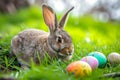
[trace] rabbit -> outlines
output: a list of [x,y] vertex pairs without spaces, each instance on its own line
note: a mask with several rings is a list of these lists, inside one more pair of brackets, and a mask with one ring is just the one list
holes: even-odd
[[[16,56],[17,59],[21,66],[28,66],[31,62],[31,57],[34,63],[35,62],[36,64],[40,64],[40,60],[41,62],[44,58],[46,53],[51,58],[57,58],[63,61],[67,61],[71,59],[74,52],[74,46],[72,42],[72,40],[69,34],[64,30],[64,25],[65,25],[69,12],[75,7],[73,7],[67,11],[61,19],[59,23],[58,25],[58,23],[56,15],[52,8],[46,4],[43,4],[42,7],[42,11],[45,24],[48,26],[49,32],[46,32],[42,30],[33,29],[29,29],[22,31],[15,36],[13,38],[11,41],[11,54]],[[38,57],[39,54],[39,59]]]

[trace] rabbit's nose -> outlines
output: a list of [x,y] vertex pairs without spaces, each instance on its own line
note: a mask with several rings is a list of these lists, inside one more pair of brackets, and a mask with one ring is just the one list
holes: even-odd
[[74,46],[68,46],[70,47],[66,47],[61,50],[61,54],[62,52],[63,54],[68,56],[72,55],[74,50],[73,47]]
[[68,56],[72,55],[72,51],[68,49],[66,49],[66,53]]

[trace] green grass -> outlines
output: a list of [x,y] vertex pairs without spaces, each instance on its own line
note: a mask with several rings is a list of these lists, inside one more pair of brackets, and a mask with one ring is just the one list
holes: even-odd
[[[89,16],[79,17],[76,18],[72,15],[70,15],[69,19],[65,28],[65,29],[71,36],[74,44],[75,50],[73,57],[70,61],[66,62],[62,62],[59,60],[53,60],[49,65],[47,62],[47,58],[45,61],[44,60],[40,66],[36,66],[33,62],[31,65],[32,66],[31,69],[25,70],[21,70],[18,63],[15,58],[11,57],[10,56],[10,44],[12,37],[13,37],[20,31],[25,30],[23,29],[33,28],[42,29],[46,31],[48,31],[47,27],[44,23],[43,18],[41,13],[41,9],[40,9],[37,7],[33,7],[29,9],[24,9],[17,12],[12,15],[8,14],[0,14],[0,77],[14,77],[21,80],[67,80],[76,80],[77,78],[73,77],[75,76],[69,75],[66,71],[66,69],[67,65],[74,61],[79,60],[83,57],[87,55],[89,53],[93,51],[98,51],[104,53],[106,56],[106,58],[108,54],[112,52],[116,52],[120,53],[120,34],[119,32],[120,28],[120,24],[117,22],[110,22],[104,23],[93,19]],[[80,79],[89,80],[97,80],[99,76],[101,76],[106,73],[119,72],[120,70],[120,65],[113,67],[112,66],[108,64],[109,65],[102,69],[97,69],[94,71],[92,71],[92,74],[88,77],[84,77]],[[102,78],[105,80],[107,79],[114,80],[113,78]],[[59,17],[61,16],[59,15],[58,15]]]

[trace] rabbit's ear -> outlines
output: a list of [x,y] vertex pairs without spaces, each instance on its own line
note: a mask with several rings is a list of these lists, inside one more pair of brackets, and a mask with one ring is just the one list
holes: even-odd
[[73,7],[69,9],[64,15],[61,19],[59,23],[59,28],[62,28],[63,29],[67,20],[67,17],[70,11],[73,10],[74,7]]
[[45,4],[42,5],[42,11],[43,9],[42,13],[43,11],[43,16],[45,23],[49,28],[51,33],[54,32],[57,26],[57,20],[56,15],[52,9],[52,8]]

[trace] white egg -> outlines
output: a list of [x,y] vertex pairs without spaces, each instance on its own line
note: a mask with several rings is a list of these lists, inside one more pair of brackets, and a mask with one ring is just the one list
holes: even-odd
[[120,64],[120,54],[116,52],[113,52],[108,55],[108,61],[111,63],[109,64],[117,65],[115,64]]

